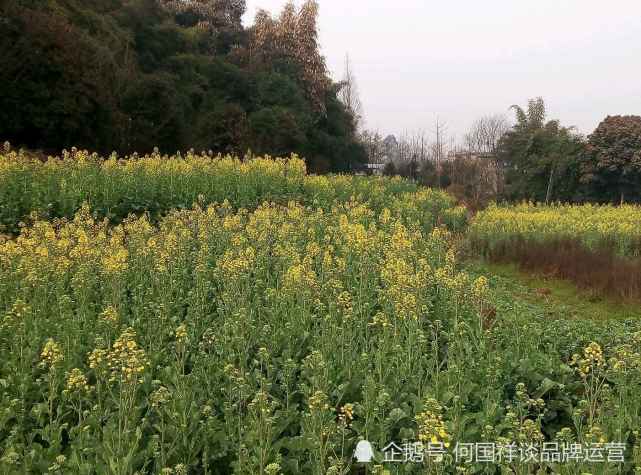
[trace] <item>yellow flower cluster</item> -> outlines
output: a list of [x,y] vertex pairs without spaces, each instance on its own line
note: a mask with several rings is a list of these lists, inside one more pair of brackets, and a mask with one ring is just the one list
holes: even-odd
[[527,391],[526,385],[523,383],[518,383],[516,386],[515,397],[518,402],[522,405],[530,409],[541,411],[545,409],[545,403],[543,399],[539,398],[535,399],[530,397]]
[[42,363],[47,367],[52,368],[58,365],[64,360],[63,353],[59,345],[50,337],[46,342],[42,350],[40,355]]
[[218,263],[218,266],[223,275],[228,278],[238,278],[248,273],[253,267],[256,257],[255,250],[251,247],[238,250],[228,250]]
[[67,377],[66,384],[65,388],[68,393],[78,393],[87,392],[91,389],[89,385],[86,377],[82,371],[78,368],[73,368],[70,372]]
[[542,414],[545,408],[545,402],[539,398],[535,399],[530,397],[526,389],[525,383],[518,383],[516,389],[516,397],[517,403],[515,408],[512,404],[508,405],[505,417],[502,425],[507,431],[506,435],[499,438],[499,442],[503,444],[516,443],[520,444],[539,443],[544,441],[545,437],[541,431],[540,421],[528,417],[533,413]]
[[593,249],[603,244],[614,244],[618,253],[622,255],[640,256],[641,250],[638,245],[641,240],[641,207],[633,205],[613,206],[587,204],[583,205],[554,205],[548,206],[525,203],[517,206],[491,206],[477,215],[470,227],[469,234],[474,238],[491,243],[516,237],[528,240],[542,241],[561,238],[579,239],[588,249]]
[[117,229],[109,230],[106,222],[96,223],[92,217],[88,207],[84,205],[71,221],[63,220],[51,223],[44,221],[37,221],[32,227],[24,228],[21,234],[16,239],[0,244],[0,263],[10,267],[12,262],[16,263],[15,271],[24,283],[33,286],[41,285],[48,280],[60,275],[71,274],[92,268],[92,272],[97,273],[103,270],[108,273],[119,272],[126,269],[127,251],[117,244],[117,239],[109,239],[108,235],[118,236]]
[[483,301],[487,297],[489,290],[489,284],[487,278],[483,276],[479,276],[474,282],[472,288],[472,292],[474,296],[477,301]]
[[89,362],[89,367],[97,371],[100,371],[104,369],[104,366],[108,352],[109,351],[105,349],[97,348],[90,353],[88,358]]
[[[265,294],[293,302],[302,299],[319,309],[336,308],[344,318],[351,318],[357,304],[351,281],[365,277],[374,283],[373,292],[381,305],[380,314],[366,317],[373,325],[385,328],[395,325],[395,320],[410,322],[429,317],[435,291],[456,291],[459,300],[484,292],[485,282],[480,278],[474,291],[470,290],[468,276],[456,271],[456,259],[447,230],[403,219],[407,215],[422,216],[429,199],[436,199],[432,192],[418,192],[416,198],[393,200],[381,213],[380,220],[373,208],[357,201],[338,203],[329,210],[308,208],[293,201],[284,206],[265,204],[250,212],[242,209],[235,212],[229,203],[172,212],[155,227],[150,224],[147,217],[132,217],[115,227],[96,221],[88,207],[83,207],[72,219],[53,222],[37,221],[16,239],[0,245],[0,263],[7,279],[53,290],[69,284],[68,294],[99,287],[101,275],[115,276],[109,290],[142,285],[164,286],[183,285],[182,280],[220,288],[220,299],[233,307],[239,294],[259,284],[266,286]],[[106,305],[98,320],[116,328],[122,321],[119,309],[112,305]],[[91,356],[89,363],[99,370],[106,357],[99,348]],[[355,186],[353,178],[337,177],[338,186]],[[123,273],[132,266],[136,271]],[[438,206],[448,206],[447,201]]]
[[610,367],[614,372],[623,373],[628,373],[634,371],[641,373],[641,349],[635,349],[629,343],[616,348],[613,355],[608,362]]
[[418,425],[418,436],[420,442],[427,443],[443,443],[444,447],[449,447],[451,438],[447,431],[443,418],[443,408],[437,400],[432,398],[427,398],[424,403],[424,407],[423,411],[416,415],[415,419]]
[[205,177],[220,175],[230,178],[234,176],[250,176],[287,177],[293,180],[302,178],[306,172],[305,162],[293,154],[289,159],[256,158],[245,161],[229,156],[224,157],[220,156],[213,157],[206,154],[197,155],[190,152],[185,157],[169,157],[156,154],[139,157],[135,154],[125,159],[120,159],[114,156],[104,160],[85,151],[77,151],[72,154],[66,152],[61,159],[52,157],[44,164],[20,152],[0,153],[0,172],[8,173],[18,169],[35,169],[46,170],[50,175],[59,174],[71,175],[84,168],[93,171],[98,171],[113,178],[120,177],[146,177],[151,180],[157,177],[174,176],[178,175],[184,177],[197,175]]
[[391,326],[391,324],[390,320],[387,315],[386,315],[382,312],[377,312],[374,316],[372,320],[368,325],[375,327],[387,328],[387,327]]
[[354,407],[352,403],[348,403],[340,407],[339,416],[339,422],[346,427],[349,427],[351,423],[354,419]]
[[541,431],[539,424],[534,420],[529,418],[525,418],[518,426],[518,430],[516,434],[516,441],[520,442],[521,444],[535,442],[542,443],[545,439],[545,438]]
[[117,310],[114,306],[109,306],[103,310],[103,311],[100,315],[100,319],[104,322],[110,325],[114,326],[118,324],[120,319],[119,314]]
[[592,425],[588,430],[585,435],[585,440],[592,443],[599,444],[603,444],[607,443],[607,439],[605,434],[602,428],[596,425]]
[[5,314],[1,322],[1,326],[8,327],[12,327],[15,325],[20,325],[23,321],[26,316],[31,312],[31,307],[27,304],[21,299],[17,299],[14,303],[10,310]]
[[330,409],[328,397],[324,392],[320,391],[316,391],[309,397],[308,404],[309,407],[312,412],[317,411],[321,411]]
[[125,271],[127,268],[128,251],[123,248],[116,248],[109,254],[103,257],[103,264],[106,274],[117,274]]
[[606,361],[604,357],[602,347],[598,344],[592,341],[583,351],[583,356],[576,354],[574,354],[570,363],[571,365],[575,367],[577,371],[582,378],[586,378],[589,374],[594,373],[595,370],[604,368],[606,365]]
[[417,320],[421,314],[425,314],[427,310],[425,297],[427,290],[432,283],[432,268],[425,259],[413,259],[411,253],[390,252],[383,264],[381,271],[381,278],[383,285],[382,296],[389,306],[394,315],[403,320]]
[[161,386],[153,392],[151,394],[149,397],[150,402],[152,407],[158,408],[164,405],[171,400],[171,393],[165,386]]
[[254,396],[248,405],[248,407],[253,413],[259,417],[269,417],[272,413],[275,408],[276,408],[277,404],[265,390],[259,390]]
[[119,336],[113,344],[111,349],[106,355],[106,361],[111,373],[110,381],[119,381],[127,384],[131,384],[141,382],[140,377],[149,364],[143,349],[138,347],[136,340],[136,331],[132,328],[128,328]]
[[176,328],[175,333],[175,337],[177,342],[182,344],[186,342],[188,337],[187,328],[185,324],[181,324]]
[[160,474],[163,475],[187,475],[188,471],[187,465],[183,464],[178,464],[173,467],[165,467],[160,470]]
[[310,258],[307,255],[302,262],[292,265],[286,272],[283,278],[283,290],[292,294],[293,295],[310,295],[316,292],[318,286],[317,277],[312,267],[312,263]]

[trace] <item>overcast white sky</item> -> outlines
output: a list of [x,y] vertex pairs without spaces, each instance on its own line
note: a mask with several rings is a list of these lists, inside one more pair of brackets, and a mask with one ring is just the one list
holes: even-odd
[[[324,55],[334,78],[339,80],[343,75],[345,54],[349,53],[352,67],[357,79],[368,128],[379,129],[383,134],[419,130],[432,131],[437,115],[448,124],[450,134],[460,137],[477,116],[492,113],[507,113],[511,103],[525,105],[529,97],[543,96],[547,104],[550,118],[559,118],[564,125],[574,125],[583,133],[590,133],[607,114],[641,114],[641,0],[320,0],[320,39]],[[276,15],[286,0],[248,0],[246,23],[252,23],[257,8],[264,8]]]

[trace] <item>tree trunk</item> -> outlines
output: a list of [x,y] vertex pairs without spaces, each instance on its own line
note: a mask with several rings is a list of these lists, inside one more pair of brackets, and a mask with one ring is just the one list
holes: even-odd
[[550,174],[547,191],[546,198],[546,205],[548,205],[551,198],[554,170],[554,163],[551,168]]

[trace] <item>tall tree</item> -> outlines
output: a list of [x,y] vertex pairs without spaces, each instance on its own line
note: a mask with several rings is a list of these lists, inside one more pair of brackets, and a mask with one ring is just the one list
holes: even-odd
[[543,128],[546,116],[546,108],[545,103],[542,97],[537,97],[528,101],[527,109],[522,108],[518,105],[512,105],[511,108],[515,111],[517,123],[515,127],[521,130],[537,130]]
[[302,72],[304,85],[311,100],[315,107],[323,114],[326,112],[324,97],[330,85],[325,60],[321,53],[318,38],[318,23],[319,5],[315,0],[306,0],[302,5],[299,12],[297,27],[298,47],[296,59],[302,67]]
[[344,75],[340,85],[341,89],[340,90],[339,97],[347,109],[354,119],[355,128],[358,129],[362,122],[363,114],[362,105],[359,94],[357,82],[352,70],[349,55],[346,55],[345,60],[345,66]]
[[441,121],[437,115],[435,126],[435,142],[432,147],[433,149],[433,155],[436,167],[437,175],[437,184],[439,187],[443,186],[441,174],[442,169],[442,165],[446,155],[446,144],[445,135],[447,132],[447,124]]
[[583,148],[583,139],[570,127],[563,127],[555,120],[546,122],[546,111],[544,102],[540,97],[529,101],[526,109],[516,106],[511,106],[516,115],[516,125],[504,135],[499,144],[497,151],[498,160],[502,166],[505,179],[505,199],[526,199],[538,201],[560,200],[567,201],[576,199],[579,187],[577,158]]
[[600,201],[618,201],[622,204],[626,201],[641,201],[641,116],[607,116],[589,137],[585,152],[581,158],[581,181],[589,186],[592,192],[592,197]]
[[252,37],[252,44],[250,49],[252,62],[259,67],[263,67],[267,64],[288,68],[292,66],[315,110],[321,115],[326,113],[325,95],[330,91],[331,82],[329,78],[324,58],[320,52],[318,41],[318,28],[317,24],[318,10],[318,3],[313,0],[306,0],[297,12],[292,0],[286,3],[279,17],[275,19],[264,11],[259,11],[256,17]]
[[509,124],[505,116],[501,114],[495,114],[482,117],[476,120],[473,124],[470,131],[464,136],[465,144],[469,152],[492,155],[496,153],[500,141],[503,136],[510,128]]
[[369,164],[370,163],[384,163],[388,158],[386,151],[386,147],[382,137],[378,131],[362,130],[359,134],[359,142],[364,146]]

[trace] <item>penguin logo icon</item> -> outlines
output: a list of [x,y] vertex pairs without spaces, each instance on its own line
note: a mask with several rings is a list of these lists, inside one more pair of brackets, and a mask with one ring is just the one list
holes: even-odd
[[365,440],[360,440],[357,445],[354,453],[354,457],[358,463],[369,463],[372,461],[374,454],[371,443]]

